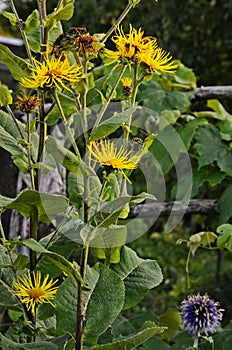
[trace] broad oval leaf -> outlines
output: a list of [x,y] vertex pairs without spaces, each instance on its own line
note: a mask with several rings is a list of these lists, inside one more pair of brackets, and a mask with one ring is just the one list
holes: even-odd
[[125,299],[123,309],[127,309],[137,304],[147,293],[151,289],[157,286],[162,282],[163,276],[160,268],[156,260],[149,260],[151,259],[144,260],[137,256],[135,252],[131,249],[125,246],[121,250],[121,256],[120,263],[112,266],[112,269],[121,277],[124,282],[125,286]]

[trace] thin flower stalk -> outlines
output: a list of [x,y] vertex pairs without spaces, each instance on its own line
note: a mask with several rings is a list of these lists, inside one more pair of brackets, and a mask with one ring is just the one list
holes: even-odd
[[118,18],[115,22],[102,39],[101,42],[103,43],[107,42],[106,41],[115,30],[120,24],[134,6],[131,2],[128,2],[127,6],[126,7]]
[[81,158],[80,153],[74,138],[71,130],[69,126],[62,107],[56,90],[54,90],[54,98],[57,104],[57,106],[59,110],[63,121],[67,131],[69,137],[71,141],[73,147],[77,156],[80,158]]
[[[46,4],[46,0],[42,0],[37,2],[38,4],[38,8],[40,20],[40,24],[41,40],[41,53],[45,51],[47,46],[48,38],[48,34],[47,30],[43,24],[43,20],[45,19],[47,15]],[[41,57],[43,60],[42,54]]]
[[94,125],[93,130],[95,130],[98,126],[104,114],[108,107],[114,93],[117,88],[118,85],[125,71],[127,66],[125,65],[124,64],[121,68],[121,69],[117,78],[114,83],[108,96],[107,99],[106,103],[103,104],[99,112]]

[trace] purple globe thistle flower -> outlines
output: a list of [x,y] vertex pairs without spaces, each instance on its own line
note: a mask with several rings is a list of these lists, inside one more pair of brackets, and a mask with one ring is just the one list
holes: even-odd
[[197,295],[188,296],[188,299],[183,301],[182,304],[181,313],[183,328],[189,332],[194,338],[198,338],[202,332],[208,335],[208,333],[214,333],[216,328],[220,323],[222,319],[222,313],[223,309],[219,309],[219,303],[215,302],[209,298],[207,294],[202,296],[198,293]]

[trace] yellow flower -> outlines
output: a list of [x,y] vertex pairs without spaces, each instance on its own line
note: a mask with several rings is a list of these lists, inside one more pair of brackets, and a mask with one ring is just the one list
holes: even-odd
[[140,61],[148,68],[152,71],[157,73],[161,72],[168,73],[175,73],[176,69],[178,68],[178,64],[176,64],[172,61],[172,57],[169,53],[164,50],[160,48],[157,48],[152,55],[147,55],[143,53],[142,52],[139,56]]
[[132,79],[128,77],[124,77],[126,78],[122,78],[121,80],[123,87],[123,91],[125,95],[130,96],[132,92]]
[[128,77],[124,77],[126,78],[122,78],[121,81],[123,85],[124,89],[125,88],[131,87],[132,83],[132,79]]
[[126,179],[130,182],[129,180],[123,171],[123,169],[129,169],[133,170],[133,169],[137,168],[138,163],[139,159],[135,155],[130,157],[132,151],[127,151],[122,145],[118,150],[114,143],[108,140],[101,140],[99,141],[92,141],[88,147],[89,150],[94,157],[101,165],[109,167],[116,169],[121,170]]
[[40,105],[40,101],[36,95],[27,96],[23,93],[22,92],[21,96],[17,96],[18,100],[16,103],[15,101],[15,103],[20,110],[27,113],[32,113],[34,110],[35,112],[36,107]]
[[41,271],[32,272],[32,276],[29,270],[28,274],[22,277],[19,277],[18,281],[14,282],[14,286],[15,290],[13,290],[13,294],[21,298],[21,303],[27,304],[28,311],[31,310],[31,313],[34,317],[35,313],[35,309],[38,304],[49,303],[54,307],[54,305],[51,301],[55,296],[58,287],[53,287],[57,280],[53,281],[53,280],[48,281],[49,275],[47,274],[41,283]]
[[106,50],[106,56],[113,61],[110,62],[112,63],[116,61],[119,62],[123,58],[127,59],[130,63],[134,61],[138,56],[138,54],[142,53],[147,54],[151,54],[157,46],[157,42],[156,38],[148,37],[143,37],[144,32],[140,28],[138,31],[130,26],[129,34],[125,34],[122,29],[119,28],[117,34],[113,37],[112,41],[116,44],[116,51]]
[[45,57],[42,63],[36,60],[34,62],[35,67],[31,69],[31,73],[29,77],[23,78],[21,79],[21,83],[24,87],[34,89],[38,88],[45,89],[57,88],[57,89],[61,90],[64,88],[71,91],[67,84],[74,83],[79,81],[81,77],[81,67],[79,66],[71,65],[69,61],[67,56],[62,56],[62,55],[58,58],[52,55],[51,59]]

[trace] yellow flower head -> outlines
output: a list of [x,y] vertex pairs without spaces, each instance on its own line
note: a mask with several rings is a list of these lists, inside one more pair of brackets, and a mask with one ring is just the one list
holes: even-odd
[[126,78],[122,78],[121,81],[123,85],[124,88],[131,87],[132,83],[132,79],[129,77],[124,77]]
[[34,62],[35,67],[31,69],[31,73],[29,77],[23,78],[21,79],[21,83],[24,87],[34,89],[38,88],[43,89],[49,89],[56,88],[60,90],[64,88],[71,91],[68,85],[79,81],[81,77],[81,67],[79,66],[71,65],[69,61],[67,56],[61,56],[57,59],[54,55],[49,59],[48,57],[44,57],[43,63],[36,60]]
[[40,105],[40,101],[36,95],[34,95],[28,96],[23,93],[22,92],[21,96],[17,96],[18,100],[16,103],[15,101],[15,103],[20,110],[27,113],[31,113],[35,111],[36,107]]
[[143,53],[142,52],[139,56],[140,61],[144,64],[146,68],[153,72],[160,73],[158,72],[171,73],[175,73],[176,69],[178,68],[178,64],[176,64],[172,61],[172,57],[169,53],[164,50],[160,48],[157,48],[152,55],[147,55]]
[[46,275],[42,283],[41,278],[41,271],[37,271],[31,274],[29,270],[27,275],[20,277],[18,281],[14,282],[14,286],[15,290],[13,290],[13,294],[21,298],[21,303],[27,304],[27,309],[32,311],[30,312],[34,317],[35,313],[35,309],[38,304],[49,303],[54,307],[54,305],[51,301],[55,296],[58,287],[53,287],[57,280],[53,281],[53,280],[48,281],[50,275]]
[[144,32],[140,28],[138,31],[130,26],[129,34],[125,34],[121,28],[119,28],[117,34],[113,37],[112,41],[116,44],[116,51],[106,50],[106,56],[111,59],[112,59],[112,63],[116,61],[121,62],[119,61],[123,58],[127,59],[130,63],[137,59],[138,55],[142,53],[147,54],[151,54],[157,46],[157,42],[156,38],[148,37],[143,37]]
[[130,157],[132,151],[127,151],[122,145],[118,150],[115,145],[113,141],[101,140],[99,141],[92,141],[88,147],[89,150],[94,157],[96,161],[98,161],[101,165],[109,167],[116,169],[121,170],[123,174],[126,178],[129,181],[125,174],[124,175],[123,169],[133,169],[137,168],[138,163],[138,159],[135,155]]
[[125,95],[130,96],[132,92],[132,79],[128,77],[124,77],[126,78],[122,78],[121,80],[123,87],[123,91]]

